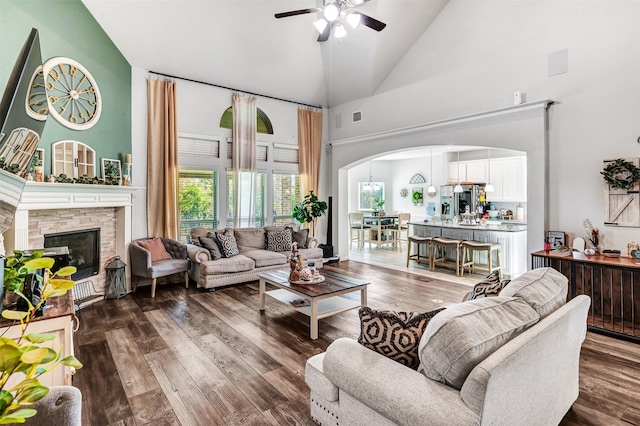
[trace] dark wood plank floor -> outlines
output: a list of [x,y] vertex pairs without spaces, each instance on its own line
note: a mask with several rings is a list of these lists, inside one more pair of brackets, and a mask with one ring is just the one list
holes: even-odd
[[[307,358],[323,351],[335,339],[341,337],[357,338],[360,327],[356,309],[320,321],[319,340],[309,340],[308,318],[287,306],[267,297],[267,310],[261,314],[258,308],[258,286],[256,282],[206,293],[191,286],[188,290],[178,284],[159,287],[156,299],[150,299],[150,287],[142,287],[135,293],[118,300],[105,300],[79,311],[80,327],[74,338],[76,355],[85,366],[74,377],[74,384],[83,392],[83,425],[313,425],[309,415],[309,392],[304,380],[304,365]],[[562,425],[640,425],[640,346],[589,333],[581,354],[581,384],[580,397],[563,421]],[[425,311],[458,302],[469,286],[436,280],[432,278],[350,261],[325,266],[352,276],[370,280],[369,306],[380,309]]]

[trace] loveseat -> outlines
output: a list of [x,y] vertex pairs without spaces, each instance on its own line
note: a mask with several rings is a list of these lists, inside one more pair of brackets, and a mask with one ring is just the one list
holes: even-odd
[[[308,236],[308,229],[296,230],[294,224],[279,227],[273,226],[268,226],[261,228],[230,228],[214,230],[198,227],[191,229],[187,246],[188,255],[191,262],[189,276],[201,287],[212,290],[218,287],[258,280],[258,274],[272,270],[285,269],[289,267],[287,260],[291,252],[291,243],[297,241],[299,255],[304,259],[315,263],[316,268],[322,267],[323,250],[318,247],[318,239]],[[216,253],[216,249],[220,248],[220,242],[222,238],[226,241],[235,241],[238,254],[227,257],[222,253]]]
[[[329,345],[326,351],[307,360],[305,379],[311,390],[311,416],[321,425],[334,425],[557,425],[578,397],[579,350],[586,335],[586,320],[590,298],[581,294],[567,302],[567,278],[549,267],[530,271],[507,284],[498,296],[482,298],[452,305],[434,315],[426,326],[418,347],[420,367],[416,370],[405,366],[348,338],[339,338]],[[519,318],[514,326],[509,326],[511,318]]]

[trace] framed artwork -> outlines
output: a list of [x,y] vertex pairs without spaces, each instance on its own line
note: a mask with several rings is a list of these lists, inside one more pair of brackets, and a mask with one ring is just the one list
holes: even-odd
[[564,246],[565,244],[565,233],[561,231],[548,231],[547,234],[548,239],[551,246],[552,247]]
[[113,181],[121,182],[122,178],[121,164],[120,160],[101,158],[101,167],[102,177],[105,181],[109,179]]
[[40,167],[44,166],[44,149],[41,148],[37,148],[34,154],[34,160],[38,159],[36,160],[38,161],[33,163],[35,167]]

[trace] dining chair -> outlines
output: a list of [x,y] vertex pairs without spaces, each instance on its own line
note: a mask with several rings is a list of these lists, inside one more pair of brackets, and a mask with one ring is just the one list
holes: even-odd
[[[401,253],[402,251],[402,243],[408,243],[409,239],[409,222],[411,218],[411,213],[399,213],[398,218],[396,222],[391,231],[394,237],[394,244],[397,243]],[[401,236],[404,232],[406,237]]]
[[364,214],[360,212],[349,212],[350,240],[350,248],[352,248],[352,244],[354,240],[357,240],[358,245],[358,249],[362,249],[364,245],[365,239],[365,232],[369,232],[371,227],[365,224],[364,218]]

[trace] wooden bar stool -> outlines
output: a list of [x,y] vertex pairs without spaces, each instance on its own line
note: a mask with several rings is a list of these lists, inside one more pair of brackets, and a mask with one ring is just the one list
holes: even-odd
[[[495,271],[499,271],[500,279],[502,279],[501,257],[500,255],[501,245],[498,243],[486,243],[475,241],[464,241],[461,246],[462,252],[461,277],[464,275],[464,270],[468,269],[470,273],[478,271],[485,272],[489,274]],[[475,252],[487,252],[487,265],[478,266],[474,260]],[[494,260],[494,251],[495,253],[495,263]]]
[[[432,239],[431,254],[431,270],[434,271],[436,266],[448,268],[454,267],[456,272],[456,276],[460,276],[460,249],[462,241],[460,240],[441,237],[437,237]],[[454,249],[455,253],[455,263],[451,262],[447,257],[447,249]]]
[[[409,265],[410,260],[416,261],[418,264],[422,263],[426,263],[430,265],[431,243],[433,239],[432,237],[414,236],[408,236],[407,259],[407,268]],[[420,248],[426,244],[426,251],[427,255],[423,257],[420,253]],[[417,250],[415,254],[411,254],[412,243],[416,244]]]

